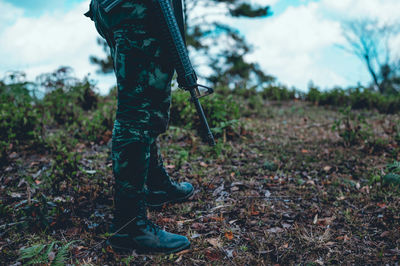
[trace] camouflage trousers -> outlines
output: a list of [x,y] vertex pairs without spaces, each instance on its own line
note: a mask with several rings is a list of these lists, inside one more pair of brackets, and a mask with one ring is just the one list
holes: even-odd
[[108,12],[103,9],[96,0],[92,0],[91,7],[91,16],[95,23],[97,31],[108,42],[113,60],[118,87],[118,106],[112,139],[112,149],[113,171],[116,183],[116,198],[127,198],[132,197],[136,194],[144,191],[144,185],[147,181],[148,187],[162,179],[169,178],[164,169],[161,155],[156,142],[157,136],[167,130],[171,97],[171,81],[174,69],[167,52],[161,44],[160,36],[162,36],[153,5],[152,0],[135,0],[125,1]]

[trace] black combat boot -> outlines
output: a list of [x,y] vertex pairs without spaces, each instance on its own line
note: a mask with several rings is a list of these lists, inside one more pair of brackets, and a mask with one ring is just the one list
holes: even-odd
[[165,169],[163,165],[163,160],[159,148],[157,141],[154,141],[150,148],[149,169],[146,182],[148,190],[146,196],[147,205],[151,207],[159,207],[165,204],[170,203],[175,203],[184,201],[193,195],[194,189],[191,184],[186,182],[178,183],[172,180]]
[[[110,232],[115,234],[110,238],[109,243],[115,251],[125,251],[130,252],[134,249],[137,253],[154,254],[161,253],[168,254],[181,251],[190,247],[190,241],[184,236],[179,235],[167,232],[157,226],[147,219],[145,201],[143,196],[139,196],[135,198],[130,194],[131,199],[127,200],[116,199],[116,208],[114,222]],[[128,225],[124,227],[128,223]]]
[[[148,190],[146,196],[147,205],[151,207],[159,207],[165,205],[163,204],[182,202],[186,200],[193,195],[194,189],[190,183],[186,182],[177,183],[171,179],[163,167],[162,168],[162,174],[157,175],[159,178],[155,180],[149,176],[147,184]],[[155,172],[151,171],[153,174]]]

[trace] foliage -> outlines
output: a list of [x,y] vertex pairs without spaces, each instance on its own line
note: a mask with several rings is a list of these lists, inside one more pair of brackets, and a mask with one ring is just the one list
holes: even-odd
[[[232,131],[237,123],[240,116],[238,104],[234,100],[232,94],[226,97],[216,94],[200,99],[203,107],[210,126],[215,133],[219,134],[226,130]],[[171,111],[171,125],[180,126],[187,128],[194,128],[198,130],[202,129],[199,119],[198,119],[196,110],[190,100],[190,95],[186,92],[180,90],[173,92]]]
[[392,163],[387,165],[387,174],[383,176],[382,180],[384,184],[389,185],[393,184],[394,185],[400,186],[400,162],[396,161],[395,161]]
[[44,74],[38,77],[39,86],[43,87],[46,92],[43,102],[43,107],[48,113],[48,118],[54,119],[59,125],[68,124],[72,124],[81,116],[84,111],[92,110],[97,106],[98,96],[94,93],[93,86],[86,80],[81,81],[77,80],[71,76],[73,70],[69,68],[62,67],[52,73]]
[[366,117],[362,114],[357,114],[351,111],[351,107],[347,107],[339,110],[341,116],[338,120],[337,119],[332,127],[332,131],[336,131],[343,140],[345,145],[349,146],[367,141],[372,134],[371,132],[371,128],[366,121]]
[[40,265],[38,264],[45,265],[58,266],[65,265],[67,261],[68,252],[70,247],[75,241],[64,243],[60,241],[54,241],[49,244],[37,244],[30,247],[20,249],[20,261],[23,261],[25,265],[33,265],[31,264]]
[[34,106],[34,98],[29,93],[28,87],[31,83],[24,81],[20,81],[23,76],[21,73],[13,73],[5,79],[10,79],[11,83],[0,83],[0,166],[6,162],[6,154],[13,149],[14,146],[26,144],[38,138],[38,134],[36,126],[39,122],[39,112]]
[[311,86],[308,92],[303,96],[305,100],[309,101],[317,105],[345,106],[349,106],[354,109],[366,109],[371,110],[375,109],[382,113],[396,113],[400,111],[400,95],[383,95],[378,92],[373,91],[369,89],[360,87],[344,89],[339,88],[335,88],[331,90],[321,91],[317,87]]
[[47,177],[47,182],[44,184],[53,188],[53,193],[57,194],[61,191],[63,183],[66,188],[68,186],[65,184],[71,182],[77,175],[79,168],[80,155],[73,151],[73,147],[76,145],[77,141],[76,139],[72,138],[62,131],[49,135],[47,144],[51,149],[52,157],[52,161],[49,173]]
[[277,86],[272,85],[265,87],[261,93],[262,98],[274,101],[285,101],[292,100],[298,98],[298,96],[296,96],[300,93],[294,89],[288,89],[287,87],[283,86]]

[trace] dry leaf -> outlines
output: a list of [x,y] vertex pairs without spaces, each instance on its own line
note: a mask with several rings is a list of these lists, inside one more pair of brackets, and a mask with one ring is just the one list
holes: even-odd
[[377,203],[377,206],[381,208],[385,208],[386,206],[386,204],[384,203]]
[[280,233],[284,231],[285,230],[279,227],[275,227],[273,228],[267,229],[268,232],[273,233]]
[[328,172],[333,168],[330,166],[325,166],[323,169],[324,171]]
[[200,162],[200,166],[204,167],[208,167],[208,165],[206,163],[202,162]]
[[225,236],[230,242],[233,238],[233,233],[230,231],[226,232],[225,231]]
[[212,239],[207,239],[207,242],[215,248],[220,248],[222,246],[219,240],[217,239],[219,238],[210,238]]
[[316,214],[313,220],[313,224],[316,224],[318,220],[318,214]]

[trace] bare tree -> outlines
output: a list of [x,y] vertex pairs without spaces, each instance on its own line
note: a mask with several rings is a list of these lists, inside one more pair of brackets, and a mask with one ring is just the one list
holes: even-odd
[[381,93],[387,94],[390,93],[398,92],[400,83],[399,82],[400,61],[399,54],[394,52],[393,41],[400,31],[400,24],[396,23],[379,23],[377,20],[367,19],[348,21],[342,24],[343,31],[343,35],[348,45],[340,46],[345,50],[357,56],[366,66],[368,71],[372,78],[374,86]]

